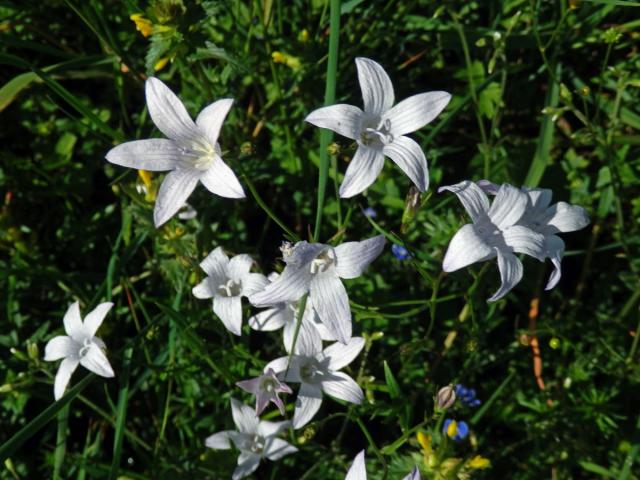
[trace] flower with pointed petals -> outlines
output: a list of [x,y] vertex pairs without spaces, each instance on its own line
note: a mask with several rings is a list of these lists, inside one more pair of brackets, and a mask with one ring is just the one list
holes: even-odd
[[[545,289],[549,290],[555,287],[561,278],[561,263],[565,246],[564,241],[556,234],[567,232],[572,232],[586,227],[590,222],[589,217],[584,208],[564,202],[559,202],[551,205],[552,191],[547,189],[521,187],[522,191],[529,196],[529,204],[524,214],[517,223],[544,235],[546,255],[553,262],[554,270],[551,274]],[[486,192],[495,195],[500,187],[486,180],[482,180],[476,183]]]
[[474,263],[491,259],[497,256],[502,285],[488,301],[495,301],[505,296],[523,277],[523,265],[514,253],[524,253],[544,262],[545,252],[545,244],[543,235],[517,223],[524,214],[527,207],[528,199],[527,195],[518,189],[508,184],[502,184],[491,206],[485,192],[475,183],[467,180],[454,185],[441,187],[438,192],[447,191],[455,193],[474,222],[464,225],[452,238],[443,261],[443,271],[452,272]]
[[445,419],[443,426],[443,432],[449,437],[456,441],[462,440],[468,436],[469,430],[467,423],[463,421],[457,421],[450,419]]
[[107,378],[114,377],[114,373],[104,352],[106,347],[103,341],[94,335],[114,303],[109,302],[101,303],[82,320],[78,301],[69,306],[63,318],[64,327],[67,335],[57,336],[50,340],[45,347],[44,361],[55,361],[63,358],[56,375],[54,385],[54,397],[56,401],[62,397],[72,374],[80,364],[92,372]]
[[284,404],[278,396],[278,393],[284,393],[291,394],[292,390],[284,383],[279,380],[272,369],[268,369],[264,374],[258,377],[248,380],[237,382],[236,385],[248,392],[256,395],[256,415],[260,415],[270,401],[276,405],[283,416],[285,415],[285,409]]
[[276,461],[289,454],[297,452],[298,449],[277,436],[291,425],[289,421],[279,422],[261,421],[256,414],[254,409],[232,398],[231,402],[232,414],[237,431],[221,431],[210,436],[204,441],[207,447],[213,449],[226,450],[231,448],[231,441],[240,452],[237,462],[237,466],[232,475],[232,480],[238,480],[251,474],[257,469],[262,458],[266,458],[272,461]]
[[250,302],[256,306],[268,306],[283,302],[293,302],[298,300],[309,291],[309,297],[321,321],[340,342],[347,343],[351,337],[352,327],[348,296],[341,279],[351,279],[359,277],[363,271],[381,252],[385,243],[384,237],[380,235],[360,242],[347,242],[335,247],[319,243],[298,242],[293,246],[287,244],[281,249],[286,265],[281,275],[262,291],[250,297]]
[[361,403],[364,397],[362,390],[352,378],[339,370],[351,363],[361,351],[365,343],[362,337],[352,337],[347,344],[336,342],[323,350],[320,337],[309,324],[302,323],[300,330],[309,330],[298,337],[290,365],[288,356],[282,357],[272,361],[265,367],[265,371],[272,369],[287,382],[301,383],[296,401],[292,427],[299,429],[308,423],[321,407],[323,392],[333,397],[357,404]]
[[308,115],[305,120],[316,126],[332,130],[348,138],[356,140],[358,147],[354,156],[350,163],[340,188],[340,197],[351,197],[360,193],[372,184],[382,169],[385,156],[389,157],[410,179],[421,192],[427,190],[429,182],[427,162],[421,147],[413,140],[405,135],[421,128],[432,121],[449,103],[451,95],[443,91],[428,92],[412,96],[393,106],[395,101],[393,87],[387,74],[379,64],[367,58],[356,58],[356,65],[364,103],[364,112],[355,106],[342,104],[319,108]]
[[242,324],[242,313],[241,296],[247,297],[263,289],[268,284],[265,275],[250,272],[253,261],[249,255],[241,254],[229,259],[222,247],[218,247],[201,262],[200,266],[208,276],[191,290],[195,298],[204,299],[213,298],[213,311],[221,320],[225,326],[231,333],[240,336]]
[[[344,480],[367,480],[367,477],[365,465],[365,451],[363,450],[357,454]],[[408,475],[403,478],[403,480],[420,480],[420,475],[417,467],[415,467]]]
[[146,80],[146,98],[150,116],[157,127],[168,139],[150,139],[127,142],[112,148],[105,157],[109,162],[122,166],[150,171],[170,171],[164,180],[158,192],[154,210],[154,222],[157,228],[168,221],[185,203],[199,181],[212,193],[226,198],[244,198],[245,194],[234,173],[222,159],[218,138],[224,120],[233,102],[233,99],[222,99],[213,103],[200,112],[195,122],[191,118],[182,102],[165,84],[156,78],[151,77]]

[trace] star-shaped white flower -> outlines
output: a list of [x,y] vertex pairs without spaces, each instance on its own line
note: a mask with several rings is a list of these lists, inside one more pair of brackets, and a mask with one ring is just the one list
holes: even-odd
[[[559,202],[551,205],[552,191],[547,189],[520,187],[522,191],[528,195],[529,203],[525,212],[518,222],[518,225],[522,225],[544,235],[546,255],[553,262],[554,270],[551,274],[545,289],[549,290],[555,287],[561,278],[561,263],[565,246],[564,242],[557,234],[579,230],[587,226],[591,220],[584,208],[564,202]],[[486,180],[482,180],[477,183],[485,192],[494,195],[498,192],[499,186]]]
[[488,301],[495,301],[503,297],[521,280],[523,273],[523,265],[514,253],[524,253],[544,262],[545,256],[545,236],[517,223],[527,210],[528,196],[524,192],[508,184],[502,184],[491,206],[485,192],[475,183],[468,180],[454,185],[441,187],[439,191],[447,190],[456,194],[474,223],[464,225],[452,238],[443,261],[443,271],[452,272],[476,262],[484,261],[497,257],[502,284],[498,290]]
[[168,221],[185,203],[199,181],[211,192],[220,196],[230,198],[244,198],[245,194],[234,173],[222,159],[218,138],[224,120],[234,99],[220,99],[202,110],[194,123],[180,99],[162,82],[151,76],[146,82],[146,98],[150,116],[157,127],[168,139],[152,139],[133,141],[116,146],[107,153],[106,158],[109,162],[126,167],[150,171],[170,171],[164,180],[158,192],[154,212],[154,222],[157,228]]
[[257,469],[262,458],[266,458],[272,461],[278,460],[286,455],[297,452],[298,449],[277,436],[291,425],[288,421],[280,422],[260,421],[254,409],[232,398],[231,404],[233,419],[238,431],[222,431],[208,437],[205,441],[205,445],[210,448],[224,450],[231,448],[231,442],[241,451],[237,461],[237,466],[232,475],[232,480],[238,480],[249,475]]
[[291,394],[292,390],[284,383],[279,380],[272,369],[268,369],[263,375],[249,380],[245,380],[235,383],[242,389],[256,396],[256,415],[260,415],[267,406],[269,402],[273,402],[279,409],[281,415],[285,415],[285,407],[283,401],[278,397],[278,393],[284,393]]
[[428,190],[429,176],[426,158],[420,146],[413,140],[405,135],[421,128],[433,120],[449,103],[451,95],[443,91],[428,92],[412,96],[393,106],[395,100],[393,86],[387,74],[379,64],[367,58],[356,58],[356,65],[364,103],[364,112],[355,106],[342,104],[319,108],[308,115],[305,120],[314,125],[332,130],[357,142],[358,148],[348,167],[340,189],[340,197],[351,197],[362,192],[373,183],[383,167],[385,156],[389,157],[407,175],[420,191]]
[[365,341],[360,337],[352,337],[346,345],[338,342],[331,345],[323,350],[321,340],[316,331],[308,324],[302,323],[300,330],[306,329],[310,331],[298,337],[288,370],[289,356],[282,357],[272,361],[265,367],[265,371],[271,369],[281,376],[288,382],[301,383],[296,400],[293,422],[293,428],[298,429],[309,423],[321,406],[323,392],[333,397],[357,404],[361,403],[364,397],[362,390],[356,382],[348,375],[339,371],[353,361],[364,347]]
[[192,292],[195,297],[201,299],[213,298],[213,311],[221,320],[227,329],[234,334],[240,336],[242,324],[242,313],[241,296],[247,297],[264,289],[268,281],[264,275],[250,272],[253,261],[249,255],[241,254],[229,259],[221,246],[213,250],[199,265],[208,276],[193,288]]
[[[367,475],[365,465],[365,451],[363,450],[357,454],[344,480],[367,480]],[[404,477],[403,476],[403,480],[420,480],[420,475],[416,466],[410,473]]]
[[385,243],[384,237],[380,235],[360,242],[347,242],[335,247],[319,243],[298,242],[293,246],[286,244],[282,251],[286,266],[280,276],[266,287],[265,290],[250,297],[250,302],[256,306],[269,306],[284,302],[295,302],[308,292],[313,306],[321,320],[331,333],[342,343],[347,343],[351,336],[352,328],[348,294],[340,279],[351,279],[359,277],[363,271],[381,252]]
[[63,358],[56,375],[54,385],[54,398],[58,401],[63,395],[72,374],[80,364],[94,373],[107,378],[114,377],[114,373],[104,352],[106,348],[104,342],[94,335],[102,323],[106,315],[114,304],[110,302],[101,303],[82,320],[78,302],[74,302],[69,307],[63,318],[64,327],[67,335],[56,336],[48,342],[45,349],[44,361],[55,361]]

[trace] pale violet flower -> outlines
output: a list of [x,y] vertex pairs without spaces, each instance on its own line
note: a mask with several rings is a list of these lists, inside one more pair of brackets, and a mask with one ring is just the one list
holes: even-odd
[[250,272],[253,261],[249,255],[241,254],[229,259],[221,246],[214,250],[200,263],[200,267],[208,276],[193,288],[192,292],[195,297],[201,299],[208,299],[213,298],[213,310],[230,332],[236,335],[241,336],[242,318],[241,296],[247,297],[263,289],[268,284],[265,275]]
[[105,157],[109,162],[122,166],[150,171],[170,171],[163,181],[158,192],[154,210],[154,224],[158,227],[168,221],[184,204],[197,185],[199,180],[211,192],[220,196],[230,198],[244,198],[245,194],[234,173],[222,159],[218,138],[224,120],[233,102],[233,99],[222,99],[213,103],[201,111],[194,123],[182,102],[165,84],[156,78],[148,77],[145,86],[147,105],[151,118],[157,127],[168,139],[150,139],[127,142],[112,148]]
[[346,171],[340,190],[340,197],[351,197],[360,193],[372,184],[382,169],[385,156],[389,157],[410,179],[421,192],[427,190],[429,182],[427,162],[421,147],[413,140],[405,135],[421,128],[433,120],[449,103],[451,95],[443,91],[428,92],[412,96],[393,106],[395,101],[393,86],[387,74],[379,64],[367,58],[356,58],[356,66],[364,103],[364,111],[356,106],[341,104],[320,108],[309,114],[305,120],[316,126],[329,129],[357,142],[358,148]]
[[[365,451],[363,450],[357,454],[344,480],[367,480],[367,477],[365,465]],[[420,480],[420,475],[416,466],[410,473],[404,477],[403,476],[403,480]]]
[[44,361],[55,361],[63,358],[56,375],[54,385],[54,398],[58,401],[63,395],[72,374],[80,364],[92,372],[107,378],[114,377],[114,372],[104,352],[106,348],[104,342],[94,335],[114,303],[108,302],[99,304],[96,308],[86,315],[83,323],[78,302],[74,302],[69,307],[63,318],[64,327],[67,335],[56,336],[48,342],[45,348]]
[[[525,212],[518,222],[518,225],[522,225],[544,235],[546,256],[551,259],[555,269],[551,274],[545,289],[549,290],[555,287],[561,278],[561,263],[565,246],[564,242],[557,234],[579,230],[587,226],[590,222],[588,214],[582,207],[564,202],[559,202],[551,205],[552,191],[547,189],[521,187],[522,191],[528,195],[529,203]],[[500,187],[488,181],[482,180],[477,183],[485,192],[495,195]]]
[[251,474],[257,469],[262,458],[266,458],[272,461],[276,461],[289,454],[297,452],[298,449],[277,436],[291,425],[289,421],[277,422],[261,421],[256,414],[254,409],[232,398],[231,402],[232,414],[237,431],[221,431],[210,436],[205,440],[205,444],[208,448],[222,450],[231,449],[231,441],[240,452],[237,462],[237,466],[232,475],[232,480],[238,480]]
[[360,337],[352,337],[346,345],[337,342],[322,350],[322,340],[308,324],[302,323],[300,330],[309,329],[308,333],[299,337],[296,343],[290,366],[288,356],[279,358],[266,365],[265,370],[272,369],[287,382],[301,383],[296,400],[293,421],[293,428],[299,429],[308,423],[315,415],[321,406],[323,393],[351,403],[360,404],[364,397],[362,390],[352,378],[339,370],[351,363],[364,347],[364,339]]
[[340,279],[351,279],[359,277],[363,271],[381,252],[385,243],[384,237],[380,235],[360,242],[347,242],[335,247],[319,243],[298,242],[293,246],[287,244],[282,248],[283,256],[286,265],[281,275],[266,287],[264,291],[251,296],[249,301],[256,306],[269,306],[284,302],[295,302],[308,292],[310,300],[320,319],[332,334],[342,343],[347,343],[351,336],[352,328],[348,294]]
[[266,407],[270,401],[274,403],[280,411],[281,415],[285,414],[284,402],[278,397],[278,393],[284,393],[291,394],[292,390],[284,383],[279,380],[272,369],[268,369],[264,374],[252,379],[237,382],[236,385],[246,391],[256,396],[256,415],[260,415]]
[[439,192],[445,190],[455,193],[472,219],[473,223],[464,225],[452,238],[443,261],[443,271],[452,272],[476,262],[484,261],[497,257],[502,285],[488,301],[495,301],[503,297],[521,280],[523,273],[523,265],[514,253],[525,253],[541,261],[545,259],[545,236],[517,223],[527,210],[528,196],[524,192],[508,184],[503,184],[498,191],[491,205],[485,193],[475,182],[464,181],[457,184],[440,188]]

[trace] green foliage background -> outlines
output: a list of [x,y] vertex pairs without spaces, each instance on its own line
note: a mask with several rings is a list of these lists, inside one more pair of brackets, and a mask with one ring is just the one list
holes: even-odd
[[[398,262],[388,247],[362,278],[348,282],[356,333],[368,337],[367,349],[351,367],[369,401],[352,408],[328,399],[310,426],[289,438],[301,451],[276,463],[264,461],[254,478],[342,479],[355,453],[366,447],[370,479],[403,477],[417,461],[427,478],[640,478],[637,459],[640,448],[639,277],[640,210],[639,3],[631,1],[349,1],[341,4],[336,101],[360,105],[354,57],[374,58],[388,70],[399,99],[428,90],[449,90],[454,100],[434,122],[413,136],[427,152],[432,184],[415,211],[404,209],[410,181],[389,162],[367,194],[338,202],[335,190],[356,147],[340,137],[331,148],[329,176],[320,240],[358,240],[381,231],[410,250],[414,258]],[[168,83],[194,114],[217,98],[232,96],[236,101],[220,136],[225,160],[291,230],[305,239],[315,227],[320,132],[302,121],[306,114],[323,104],[329,36],[328,1],[122,1],[25,1],[0,3],[0,160],[0,190],[4,197],[0,213],[0,443],[2,478],[229,478],[236,454],[205,450],[204,437],[232,426],[229,397],[251,401],[233,383],[256,375],[266,362],[282,354],[280,333],[246,332],[240,339],[227,334],[207,303],[194,299],[189,289],[200,279],[199,260],[219,244],[232,253],[250,253],[265,274],[279,267],[277,247],[286,236],[253,199],[231,202],[198,189],[189,201],[199,213],[193,221],[174,220],[156,231],[152,223],[153,194],[139,193],[137,172],[109,165],[103,155],[121,141],[159,136],[145,109],[143,81],[151,73]],[[478,265],[450,275],[441,274],[441,260],[450,237],[468,219],[452,194],[435,194],[438,186],[479,178],[554,189],[554,198],[585,206],[593,221],[586,230],[564,236],[568,246],[561,283],[551,293],[543,290],[551,265],[526,260],[524,280],[503,302],[485,303],[499,282],[495,265]],[[100,330],[117,377],[111,381],[74,374],[71,407],[53,407],[52,380],[57,365],[42,362],[45,341],[61,331],[63,311],[77,298],[85,311],[110,298],[116,305]],[[459,382],[475,387],[484,405],[477,410],[457,405],[445,415],[470,423],[471,438],[452,445],[439,437],[442,416],[433,413],[433,396],[440,386]],[[440,444],[438,465],[426,466],[414,436],[421,429]],[[468,459],[478,453],[491,460],[491,469],[466,472],[446,469],[446,459]],[[539,339],[544,391],[533,373],[532,337]],[[153,34],[145,39],[129,16],[139,12],[153,24]],[[361,213],[368,205],[378,212],[373,224]],[[531,301],[540,299],[533,331]]]

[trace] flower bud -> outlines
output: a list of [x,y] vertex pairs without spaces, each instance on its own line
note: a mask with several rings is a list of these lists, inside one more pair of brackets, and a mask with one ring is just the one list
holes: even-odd
[[445,410],[451,407],[455,403],[456,399],[456,395],[454,387],[451,384],[441,388],[438,392],[435,398],[435,405],[437,409]]

